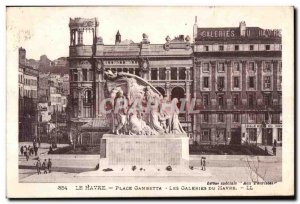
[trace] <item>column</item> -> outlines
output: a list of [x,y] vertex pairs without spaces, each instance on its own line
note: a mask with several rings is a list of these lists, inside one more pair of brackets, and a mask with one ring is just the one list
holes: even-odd
[[170,82],[166,82],[166,96],[169,101],[170,101],[171,97],[170,84]]
[[210,61],[210,67],[212,71],[211,72],[211,81],[210,85],[211,95],[210,94],[211,103],[212,107],[216,107],[217,102],[216,99],[216,95],[215,91],[216,85],[216,78],[215,80],[216,74],[216,61]]
[[277,86],[278,72],[278,68],[279,62],[277,60],[273,60],[272,63],[273,67],[273,71],[272,78],[273,82],[272,87],[273,85],[272,90],[273,90],[272,93],[272,97],[273,101],[277,102],[275,103],[278,104],[278,93],[277,89],[278,90]]
[[245,105],[247,104],[247,100],[246,87],[247,83],[245,82],[247,82],[246,77],[246,67],[247,63],[246,61],[242,61],[242,79],[241,77],[242,83],[242,94],[241,96],[242,100],[242,104]]
[[166,67],[166,80],[170,80],[171,78],[170,67]]
[[70,45],[72,45],[73,41],[73,32],[74,31],[70,30]]
[[227,61],[225,62],[226,66],[226,72],[227,72],[226,74],[227,78],[226,76],[227,80],[226,82],[227,84],[226,97],[227,101],[226,101],[228,106],[231,107],[232,103],[231,88],[231,61]]
[[257,68],[256,72],[257,70],[257,90],[256,94],[257,93],[256,97],[257,101],[257,104],[260,105],[262,104],[262,92],[261,94],[262,88],[262,79],[263,81],[262,76],[262,61],[256,61]]

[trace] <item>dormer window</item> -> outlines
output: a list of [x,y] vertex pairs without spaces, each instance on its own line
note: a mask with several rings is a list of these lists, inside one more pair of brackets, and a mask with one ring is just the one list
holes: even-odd
[[265,45],[265,50],[270,50],[270,45]]
[[204,46],[204,51],[209,51],[209,46]]
[[238,51],[239,49],[239,45],[235,45],[234,47],[235,51]]

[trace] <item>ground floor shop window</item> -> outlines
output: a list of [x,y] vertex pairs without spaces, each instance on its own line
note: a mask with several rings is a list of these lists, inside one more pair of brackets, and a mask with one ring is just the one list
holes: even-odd
[[202,135],[201,133],[202,139],[201,137],[202,141],[210,141],[210,130],[208,129],[204,129],[206,130],[202,130]]
[[255,128],[247,128],[247,133],[250,141],[253,142],[253,141],[256,142],[257,140],[257,129]]
[[216,140],[217,144],[219,142],[224,142],[226,137],[226,129],[218,129],[217,132],[216,136]]

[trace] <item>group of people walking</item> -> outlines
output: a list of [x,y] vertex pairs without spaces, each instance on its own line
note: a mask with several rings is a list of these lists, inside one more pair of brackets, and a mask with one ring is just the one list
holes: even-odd
[[25,156],[27,161],[28,161],[30,156],[34,155],[37,156],[38,154],[38,147],[36,146],[32,147],[29,145],[30,146],[23,145],[25,146],[21,146],[20,151],[21,155],[24,155]]
[[43,172],[44,174],[51,173],[52,167],[52,162],[50,158],[49,158],[47,162],[47,159],[44,159],[44,160],[42,163],[39,157],[36,164],[36,166],[35,164],[37,170],[37,174],[41,174]]

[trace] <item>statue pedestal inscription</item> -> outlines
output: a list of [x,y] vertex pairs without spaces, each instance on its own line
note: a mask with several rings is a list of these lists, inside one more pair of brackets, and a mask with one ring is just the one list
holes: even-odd
[[105,134],[101,140],[100,155],[100,159],[99,170],[103,171],[102,170],[106,168],[112,168],[110,169],[132,166],[130,167],[136,166],[137,168],[158,167],[166,168],[168,166],[179,168],[189,168],[189,138],[185,134],[169,135],[123,135]]

